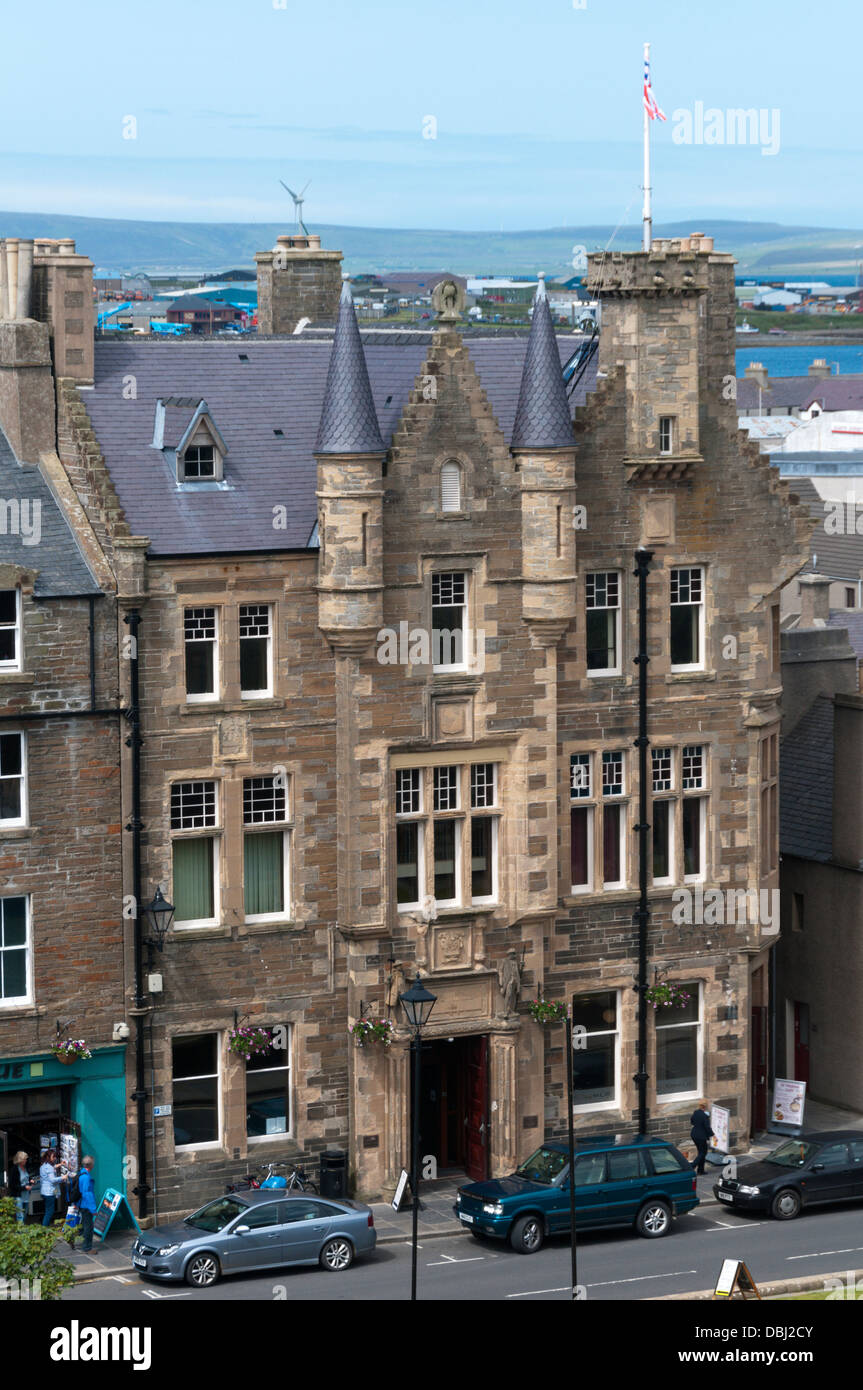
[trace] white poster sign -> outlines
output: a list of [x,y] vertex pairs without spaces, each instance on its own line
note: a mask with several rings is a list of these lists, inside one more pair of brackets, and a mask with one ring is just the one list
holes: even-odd
[[802,1127],[805,1102],[806,1082],[777,1078],[774,1085],[773,1104],[771,1118],[772,1122]]
[[730,1112],[727,1108],[714,1104],[710,1113],[710,1125],[714,1132],[713,1136],[710,1141],[710,1147],[723,1153],[729,1153],[729,1136]]

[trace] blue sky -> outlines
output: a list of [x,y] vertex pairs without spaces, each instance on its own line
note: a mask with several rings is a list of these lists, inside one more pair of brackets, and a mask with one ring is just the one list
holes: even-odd
[[[823,0],[816,9],[800,0],[729,0],[711,8],[667,0],[649,6],[632,0],[506,0],[400,0],[148,0],[147,5],[44,0],[37,6],[5,7],[4,78],[0,88],[0,206],[10,209],[161,220],[260,221],[280,219],[291,209],[278,177],[295,187],[309,180],[306,221],[379,226],[515,229],[638,219],[640,207],[641,49],[651,40],[654,90],[670,121],[654,125],[654,211],[657,222],[701,214],[841,227],[863,226],[863,158],[859,152],[861,11],[846,0]],[[770,157],[754,146],[676,144],[674,112],[693,111],[699,101],[706,108],[746,107],[779,112],[780,150]]]

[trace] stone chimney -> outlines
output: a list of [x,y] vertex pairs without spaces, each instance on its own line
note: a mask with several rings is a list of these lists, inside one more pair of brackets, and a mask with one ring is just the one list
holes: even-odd
[[734,257],[714,251],[713,238],[696,234],[684,238],[655,239],[649,252],[594,254],[588,257],[588,292],[600,300],[602,329],[599,346],[599,371],[609,374],[621,367],[625,370],[626,435],[625,460],[633,475],[672,479],[683,476],[702,456],[702,428],[716,429],[720,414],[725,420],[735,409],[725,390],[729,374],[734,375],[735,334]]
[[748,366],[744,369],[744,378],[753,380],[764,389],[768,389],[769,384],[768,375],[768,370],[762,362],[750,362]]
[[829,617],[830,609],[829,604],[831,579],[817,574],[810,574],[799,577],[801,605],[799,628],[825,627]]
[[832,371],[831,365],[824,359],[814,359],[807,370],[810,377],[821,378],[831,377]]
[[305,318],[315,325],[333,325],[337,320],[342,285],[341,266],[342,252],[322,250],[320,235],[297,233],[279,236],[274,250],[256,254],[258,301],[258,333],[264,335],[293,333],[299,322]]
[[833,833],[833,859],[863,869],[863,819],[860,815],[860,788],[863,783],[863,698],[858,694],[837,693],[834,699]]
[[32,313],[34,318],[48,325],[56,378],[72,378],[77,384],[92,385],[94,378],[94,332],[93,261],[75,251],[75,241],[70,238],[56,239],[36,238],[34,244]]
[[34,244],[28,240],[8,238],[0,242],[0,424],[20,463],[37,465],[41,454],[55,448],[55,402],[48,328],[30,317]]

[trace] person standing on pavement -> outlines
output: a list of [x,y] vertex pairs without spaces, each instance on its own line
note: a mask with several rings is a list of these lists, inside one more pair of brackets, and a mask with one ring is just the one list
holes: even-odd
[[691,1137],[696,1146],[696,1157],[692,1165],[698,1175],[705,1174],[705,1161],[710,1139],[715,1135],[710,1125],[710,1120],[706,1100],[701,1100],[698,1107],[691,1116]]
[[96,1210],[95,1191],[93,1175],[94,1159],[91,1155],[85,1155],[82,1160],[81,1170],[79,1175],[80,1207],[82,1223],[82,1251],[86,1253],[92,1250],[94,1217]]
[[56,1203],[58,1186],[64,1179],[64,1174],[57,1172],[58,1164],[58,1156],[56,1150],[49,1149],[45,1151],[40,1169],[40,1191],[44,1201],[44,1212],[42,1222],[43,1227],[50,1227],[53,1220]]
[[18,1151],[14,1156],[13,1163],[9,1176],[9,1195],[15,1198],[16,1206],[16,1218],[19,1223],[24,1223],[29,1205],[29,1194],[35,1182],[31,1181],[28,1169],[28,1154],[24,1151]]

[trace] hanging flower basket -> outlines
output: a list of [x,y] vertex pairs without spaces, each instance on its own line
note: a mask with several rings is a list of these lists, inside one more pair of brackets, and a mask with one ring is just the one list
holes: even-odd
[[358,1046],[365,1046],[367,1042],[380,1043],[387,1047],[391,1042],[394,1034],[393,1024],[388,1020],[383,1020],[366,1018],[359,1020],[353,1024],[350,1030],[357,1042]]
[[692,996],[681,986],[670,982],[661,982],[647,988],[644,996],[653,1009],[674,1007],[685,1008]]
[[246,1059],[254,1055],[264,1054],[269,1051],[272,1043],[272,1037],[271,1030],[257,1026],[243,1026],[231,1030],[228,1039],[229,1050],[233,1055]]
[[529,1011],[533,1019],[541,1025],[548,1025],[558,1023],[566,1017],[566,1004],[562,1001],[548,1001],[543,998],[539,998],[530,1002]]
[[58,1061],[64,1064],[69,1065],[77,1061],[90,1059],[92,1055],[84,1040],[67,1039],[57,1040],[51,1047],[51,1052]]

